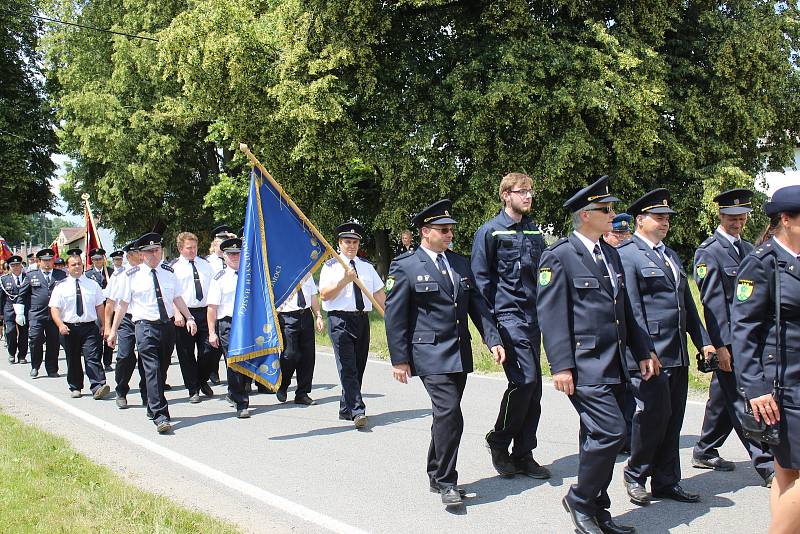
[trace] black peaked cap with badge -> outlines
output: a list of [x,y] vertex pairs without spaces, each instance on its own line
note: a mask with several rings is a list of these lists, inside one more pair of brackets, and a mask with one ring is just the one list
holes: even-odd
[[763,208],[766,214],[771,217],[783,212],[792,213],[800,212],[800,185],[793,185],[778,189],[772,196],[771,200],[764,203]]
[[593,183],[577,192],[564,203],[563,207],[572,213],[576,212],[591,204],[596,203],[618,202],[621,200],[609,193],[608,187],[609,177],[604,175]]
[[89,254],[89,255],[92,259],[96,258],[100,258],[106,254],[105,250],[101,248],[95,248],[97,249],[92,249]]
[[432,224],[457,224],[457,221],[451,217],[452,203],[449,199],[442,199],[425,208],[411,218],[411,223],[419,228]]
[[8,259],[6,263],[9,265],[20,264],[23,262],[22,257],[18,255],[13,255]]
[[116,250],[109,254],[109,257],[114,258],[118,257],[122,257],[124,255],[124,251],[122,250]]
[[135,245],[137,249],[143,251],[148,250],[152,250],[162,246],[162,239],[161,235],[157,233],[152,232],[143,235],[137,240]]
[[36,253],[36,257],[40,259],[46,260],[53,259],[55,255],[54,251],[49,248],[45,248],[40,250]]
[[225,253],[240,253],[242,248],[242,240],[239,238],[230,238],[223,241],[220,245],[220,249]]
[[135,252],[139,250],[136,247],[136,240],[134,240],[123,246],[122,250],[124,253]]
[[352,238],[362,240],[365,232],[363,226],[356,222],[347,222],[336,227],[335,231],[338,238]]
[[714,197],[713,201],[718,204],[720,213],[730,215],[737,215],[752,212],[752,206],[751,202],[754,192],[750,190],[742,188],[736,188],[722,192]]
[[231,228],[228,224],[223,224],[217,226],[211,230],[211,235],[212,239],[218,237],[225,237],[231,232]]
[[668,190],[663,188],[658,188],[646,193],[630,205],[627,212],[634,217],[641,214],[677,214],[669,205],[670,198],[670,194]]
[[73,248],[66,251],[67,256],[78,256],[82,255],[83,251],[79,248]]

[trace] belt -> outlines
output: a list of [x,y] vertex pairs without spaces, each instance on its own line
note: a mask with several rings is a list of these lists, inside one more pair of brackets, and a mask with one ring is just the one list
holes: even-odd
[[187,308],[191,311],[202,311],[207,310],[207,306],[203,306],[201,307],[189,307]]
[[93,321],[88,321],[86,322],[68,323],[64,323],[65,325],[71,328],[76,328],[83,327],[83,326],[95,324],[95,322]]
[[218,322],[232,322],[232,317],[230,316],[226,316],[217,319]]
[[[296,317],[300,317],[311,310],[311,308],[305,308],[301,310],[290,311],[286,312],[277,312],[282,315],[287,315]],[[342,312],[345,313],[347,312]]]
[[328,315],[348,317],[354,317],[365,316],[369,313],[366,311],[345,311],[333,310],[328,312]]
[[171,319],[166,321],[154,320],[146,320],[142,319],[142,320],[133,321],[135,325],[136,324],[142,323],[159,326],[163,325],[167,325],[173,321]]

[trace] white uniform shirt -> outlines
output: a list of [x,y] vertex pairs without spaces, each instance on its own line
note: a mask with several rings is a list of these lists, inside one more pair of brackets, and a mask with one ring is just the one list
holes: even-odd
[[195,258],[194,263],[197,270],[202,290],[203,299],[197,300],[194,281],[194,274],[191,263],[185,257],[181,256],[171,265],[178,282],[177,294],[181,296],[189,308],[205,307],[207,304],[207,297],[211,280],[216,273],[208,261],[198,256]]
[[151,271],[155,270],[159,283],[165,308],[168,318],[172,318],[174,314],[174,306],[173,301],[176,296],[177,280],[170,267],[161,263],[156,269],[152,269],[143,262],[140,266],[131,268],[122,275],[126,278],[118,300],[129,303],[128,311],[131,315],[131,320],[136,321],[140,320],[159,321],[160,317],[154,283]]
[[[336,297],[322,302],[322,308],[326,311],[357,311],[352,282],[338,293]],[[369,263],[356,257],[354,261],[358,276],[368,290],[373,294],[384,287],[383,282],[373,266]],[[336,285],[344,277],[345,271],[342,265],[334,258],[326,262],[321,269],[319,286],[323,288]],[[372,310],[372,302],[364,295],[364,311]],[[350,261],[344,254],[340,256],[344,262],[349,265]]]
[[209,254],[206,258],[211,267],[213,275],[215,275],[221,270],[226,268],[225,262],[223,258],[214,254]]
[[[82,274],[78,279],[70,276],[55,285],[50,298],[49,306],[59,309],[61,320],[66,323],[76,323],[93,322],[97,320],[96,306],[104,304],[105,299],[101,286],[95,281]],[[77,315],[77,294],[75,280],[77,280],[80,286],[83,305],[83,315]]]
[[233,313],[238,273],[234,270],[229,268],[217,273],[211,281],[207,302],[208,305],[217,305],[217,318],[219,319],[227,317],[232,318]]
[[[311,307],[312,297],[318,293],[318,290],[312,276],[309,275],[301,284],[300,289],[302,291],[306,304],[305,309]],[[289,312],[298,311],[301,309],[298,305],[297,291],[295,291],[287,298],[281,306],[277,308],[277,312]]]
[[125,270],[124,266],[116,269],[109,279],[105,289],[103,289],[103,296],[107,299],[118,300],[112,297],[113,294],[115,294],[115,287],[118,287],[120,284],[121,276]]

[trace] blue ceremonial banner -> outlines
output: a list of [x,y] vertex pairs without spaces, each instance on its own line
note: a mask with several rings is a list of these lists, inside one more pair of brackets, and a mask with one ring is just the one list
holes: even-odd
[[283,344],[276,309],[294,290],[308,273],[316,269],[328,256],[323,245],[315,238],[300,213],[290,206],[284,192],[266,179],[258,167],[254,167],[251,175],[234,309],[226,361],[233,369],[254,379],[274,391],[280,386],[281,376],[279,357]]

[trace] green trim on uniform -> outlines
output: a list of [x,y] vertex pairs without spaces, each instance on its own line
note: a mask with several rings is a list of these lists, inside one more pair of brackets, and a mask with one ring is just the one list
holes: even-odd
[[523,230],[523,234],[530,235],[541,235],[542,232],[538,230]]
[[493,231],[491,235],[494,237],[494,236],[501,235],[513,235],[517,233],[517,231],[515,230],[495,230],[497,231]]

